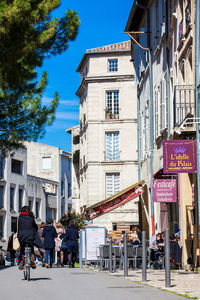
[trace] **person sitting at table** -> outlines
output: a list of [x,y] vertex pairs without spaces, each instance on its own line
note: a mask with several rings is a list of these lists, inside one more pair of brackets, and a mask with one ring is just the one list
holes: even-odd
[[128,238],[132,245],[139,245],[141,241],[140,240],[138,236],[138,232],[139,228],[136,226],[135,225],[132,229],[132,232],[130,233]]
[[155,269],[159,269],[163,266],[161,266],[159,260],[160,262],[160,256],[163,255],[164,255],[164,242],[162,238],[161,240],[161,233],[158,233],[157,232],[155,241],[150,245],[150,249],[152,250],[151,255],[151,257],[153,261],[153,266]]
[[178,242],[177,241],[177,237],[175,235],[171,234],[170,237],[170,260],[173,264],[173,266],[175,269],[179,269],[182,263],[182,250]]

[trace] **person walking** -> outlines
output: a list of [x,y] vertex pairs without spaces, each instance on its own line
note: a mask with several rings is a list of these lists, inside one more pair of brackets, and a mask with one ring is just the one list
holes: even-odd
[[[41,238],[42,243],[44,242],[44,238],[42,236],[43,230],[46,225],[46,224],[45,222],[41,222],[40,226],[39,224],[38,233],[40,240]],[[42,267],[46,266],[45,265],[45,250],[42,248],[39,249],[39,250],[41,261],[42,259]]]
[[61,223],[59,222],[56,223],[56,227],[57,237],[55,239],[55,249],[57,256],[57,267],[64,266],[63,263],[63,252],[61,248],[62,243],[62,239],[60,237],[63,232],[64,234],[64,228],[63,228]]
[[67,251],[68,255],[69,268],[74,268],[74,266],[76,258],[76,254],[78,253],[78,243],[77,241],[79,237],[78,230],[75,226],[73,221],[72,219],[69,223],[69,227],[67,229],[65,234],[61,234],[61,238],[64,238],[66,242]]
[[13,237],[14,233],[12,233],[8,240],[7,251],[8,252],[9,252],[11,264],[11,266],[14,266],[15,262],[15,256],[16,252],[13,248]]
[[34,245],[39,248],[43,247],[41,240],[39,238],[37,231],[38,231],[38,227],[35,221],[34,215],[32,211],[30,210],[29,206],[23,206],[20,213],[18,220],[18,237],[20,245],[20,258],[19,269],[22,270],[24,266],[24,261],[25,247],[28,245],[31,249],[31,266],[34,270],[36,268],[35,261],[34,263],[35,258],[34,251]]
[[44,242],[45,256],[45,260],[46,268],[51,268],[53,263],[54,250],[55,246],[55,238],[57,237],[57,233],[55,228],[53,225],[53,220],[51,219],[50,218],[47,222],[47,226],[45,226],[43,230],[42,237],[44,237]]

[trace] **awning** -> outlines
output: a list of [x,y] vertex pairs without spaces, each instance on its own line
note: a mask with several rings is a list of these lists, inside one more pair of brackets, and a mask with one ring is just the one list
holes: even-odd
[[144,180],[141,181],[127,188],[103,200],[89,207],[84,208],[84,213],[87,220],[91,220],[115,209],[133,199],[138,196],[144,192]]

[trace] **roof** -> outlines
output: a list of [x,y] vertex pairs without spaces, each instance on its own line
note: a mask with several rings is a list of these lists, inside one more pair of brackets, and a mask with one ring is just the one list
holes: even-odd
[[133,5],[130,12],[127,23],[125,28],[125,32],[138,31],[141,26],[143,17],[151,1],[152,0],[136,0],[138,1],[134,1]]
[[84,54],[80,63],[76,71],[79,72],[80,72],[85,60],[86,59],[88,55],[98,54],[99,53],[105,53],[122,52],[130,52],[131,50],[131,44],[129,39],[128,41],[126,41],[118,43],[108,45],[99,47],[98,48],[94,48],[86,50],[85,54]]

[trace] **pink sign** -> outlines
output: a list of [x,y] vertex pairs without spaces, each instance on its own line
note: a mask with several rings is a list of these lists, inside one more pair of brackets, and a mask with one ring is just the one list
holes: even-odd
[[153,201],[156,202],[176,202],[176,179],[156,179],[158,180],[154,180],[153,187]]
[[196,152],[196,140],[164,140],[163,143],[163,169],[164,173],[194,173],[197,171]]

